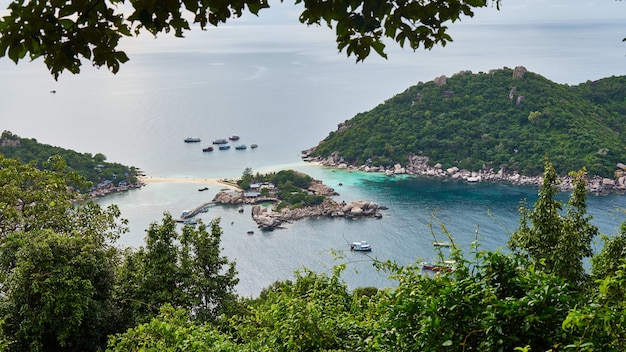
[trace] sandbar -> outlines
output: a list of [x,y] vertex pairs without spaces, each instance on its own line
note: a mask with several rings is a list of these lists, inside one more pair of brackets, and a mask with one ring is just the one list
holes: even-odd
[[138,179],[145,184],[158,183],[181,183],[198,184],[220,186],[236,189],[238,188],[235,181],[230,180],[226,179],[212,178],[203,178],[181,177],[159,177],[143,176]]

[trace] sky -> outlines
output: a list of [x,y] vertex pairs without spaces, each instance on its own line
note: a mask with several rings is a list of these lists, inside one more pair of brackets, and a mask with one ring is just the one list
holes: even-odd
[[[299,22],[298,18],[302,10],[302,4],[294,6],[294,1],[281,2],[277,0],[270,0],[270,8],[261,10],[258,17],[247,13],[243,17],[235,19],[217,27],[208,27],[205,32],[196,27],[185,33],[185,38],[176,38],[170,33],[159,34],[157,38],[146,32],[137,37],[124,38],[119,48],[127,53],[131,60],[135,54],[155,52],[208,52],[223,53],[283,51],[300,52],[316,55],[330,62],[356,62],[354,57],[347,58],[345,52],[339,52],[335,40],[334,30],[324,26],[307,26]],[[495,45],[489,35],[480,38],[470,37],[463,31],[466,26],[510,25],[519,26],[524,32],[535,31],[532,35],[537,38],[538,45],[544,45],[548,48],[566,48],[571,60],[577,56],[578,50],[597,50],[597,46],[591,49],[589,43],[593,38],[542,38],[541,27],[547,23],[554,25],[561,23],[588,23],[593,26],[611,22],[625,24],[612,34],[613,38],[604,38],[612,48],[623,48],[626,54],[626,43],[621,42],[626,35],[626,1],[605,0],[502,0],[499,11],[493,3],[484,8],[476,9],[474,17],[463,17],[459,22],[448,24],[454,42],[443,48],[437,47],[433,50],[444,50],[455,56],[454,45],[470,45],[478,49],[474,55],[480,55],[479,48],[486,48],[484,56],[501,54],[489,47]],[[374,52],[367,58],[365,65],[372,63],[377,64],[385,62],[398,63],[419,61],[425,50],[418,49],[417,55],[409,48],[404,49],[391,40],[386,40],[388,59],[384,60]],[[561,83],[581,83],[574,79],[570,82],[558,77],[549,77]],[[0,0],[0,9],[6,8],[10,0]],[[611,59],[615,62],[621,60],[624,56]],[[564,55],[562,51],[557,54],[555,49],[555,56]],[[89,65],[84,65],[82,70],[89,69]],[[435,77],[424,77],[429,80]],[[44,64],[38,59],[40,66]]]
[[[626,2],[618,0],[502,0],[499,11],[492,1],[486,8],[475,9],[475,16],[462,18],[461,24],[526,24],[530,26],[548,22],[565,22],[570,21],[597,22],[626,19]],[[302,9],[302,4],[296,6],[293,1],[282,2],[275,0],[271,0],[269,9],[261,10],[258,17],[246,12],[241,18],[234,19],[216,28],[211,27],[205,33],[197,29],[187,33],[187,37],[207,36],[207,32],[212,33],[217,30],[226,32],[233,27],[262,27],[266,29],[274,28],[294,38],[295,42],[308,42],[316,40],[329,40],[334,44],[333,30],[326,27],[307,26],[297,21]],[[193,43],[185,43],[179,38],[175,38],[170,34],[160,34],[158,40],[159,49],[153,45],[155,41],[151,35],[146,33],[138,38],[130,38],[124,41],[123,46],[129,50],[165,50],[170,49],[170,45],[177,47],[184,47]],[[10,0],[0,0],[0,15],[5,13]],[[239,38],[245,44],[256,37],[252,36],[248,38]],[[215,43],[216,47],[225,43],[217,38]],[[226,35],[229,44],[234,44],[231,38]],[[459,26],[458,22],[449,27]],[[257,34],[264,34],[264,30]]]

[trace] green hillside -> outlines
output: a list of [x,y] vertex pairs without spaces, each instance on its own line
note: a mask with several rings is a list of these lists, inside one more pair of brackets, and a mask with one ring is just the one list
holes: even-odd
[[106,156],[100,153],[93,155],[89,153],[81,153],[59,147],[39,143],[36,139],[22,138],[8,131],[4,131],[0,137],[0,154],[7,158],[16,159],[24,163],[33,163],[37,168],[41,169],[45,168],[45,163],[53,156],[61,156],[65,162],[68,169],[63,171],[75,171],[84,177],[95,186],[102,182],[111,182],[115,187],[122,183],[131,184],[137,182],[137,169],[117,163],[107,162]]
[[558,84],[530,71],[514,77],[514,69],[505,68],[483,73],[460,72],[451,77],[418,84],[395,96],[371,110],[357,115],[339,126],[338,130],[332,132],[311,152],[311,156],[326,157],[335,152],[348,163],[358,165],[369,163],[375,166],[386,166],[398,163],[406,163],[408,154],[429,156],[431,163],[441,163],[444,168],[455,166],[463,169],[478,170],[484,167],[496,170],[501,168],[527,175],[540,175],[547,156],[561,175],[585,166],[590,175],[613,177],[617,162],[626,163],[626,135],[624,131],[626,124],[626,77],[613,77],[574,86]]

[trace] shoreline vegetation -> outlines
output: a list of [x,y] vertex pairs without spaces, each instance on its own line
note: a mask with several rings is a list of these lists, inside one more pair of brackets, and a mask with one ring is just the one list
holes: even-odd
[[[347,203],[345,201],[337,202],[332,197],[339,195],[333,188],[326,185],[320,180],[316,180],[305,174],[294,170],[285,170],[263,175],[257,173],[254,177],[248,169],[242,177],[236,181],[225,179],[219,181],[220,184],[231,186],[233,189],[222,189],[213,197],[213,202],[217,204],[238,206],[238,211],[243,212],[243,205],[251,205],[250,214],[260,230],[270,230],[281,228],[283,224],[307,218],[318,218],[322,217],[358,219],[363,218],[382,218],[380,211],[388,208],[377,203],[360,200]],[[260,205],[271,203],[276,205],[270,208]]]

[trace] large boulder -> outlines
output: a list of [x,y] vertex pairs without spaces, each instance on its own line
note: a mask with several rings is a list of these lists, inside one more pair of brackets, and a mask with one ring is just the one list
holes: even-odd
[[524,74],[528,71],[527,70],[524,66],[518,66],[514,68],[513,75],[512,77],[515,78],[523,78]]
[[443,75],[434,79],[433,82],[435,85],[436,86],[441,86],[446,84],[447,83],[447,79],[445,75]]

